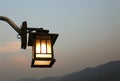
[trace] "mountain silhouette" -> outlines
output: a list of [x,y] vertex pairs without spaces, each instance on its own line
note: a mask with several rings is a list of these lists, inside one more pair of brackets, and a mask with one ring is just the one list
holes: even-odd
[[44,78],[36,81],[59,81],[60,77],[49,77],[45,78]]
[[120,81],[120,61],[112,61],[114,62],[110,62],[106,64],[105,64],[92,68],[87,68],[81,71],[67,75],[62,77],[59,81]]
[[31,78],[30,80],[30,78],[22,80],[22,79],[18,81],[120,81],[120,61],[113,61],[102,65],[100,65],[96,67],[90,68],[86,68],[80,71],[69,74],[64,76],[58,77],[49,77],[41,79],[38,80],[38,79]]
[[33,78],[27,78],[25,79],[21,79],[17,81],[37,81],[37,79]]

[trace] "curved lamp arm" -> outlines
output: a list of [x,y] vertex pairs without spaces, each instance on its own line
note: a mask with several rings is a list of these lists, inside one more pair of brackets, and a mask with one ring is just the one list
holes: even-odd
[[7,17],[3,16],[0,16],[0,20],[5,21],[17,32],[20,34],[21,34],[21,30],[20,29],[12,20]]
[[26,49],[27,43],[27,22],[25,20],[22,24],[22,27],[20,28],[10,19],[9,18],[4,16],[0,16],[0,20],[5,21],[18,33],[21,37],[21,47],[22,49]]

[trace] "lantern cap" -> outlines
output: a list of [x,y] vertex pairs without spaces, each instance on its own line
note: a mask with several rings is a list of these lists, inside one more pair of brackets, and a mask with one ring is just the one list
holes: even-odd
[[27,30],[30,30],[28,32],[36,31],[34,32],[38,33],[49,33],[49,30],[45,30],[42,28],[27,28]]

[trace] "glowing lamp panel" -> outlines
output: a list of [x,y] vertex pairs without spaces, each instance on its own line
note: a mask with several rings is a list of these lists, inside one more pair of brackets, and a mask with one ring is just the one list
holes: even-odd
[[33,51],[33,55],[31,67],[50,67],[54,64],[55,60],[53,56],[53,47],[51,46],[53,46],[51,42],[52,41],[50,37],[51,36],[39,36],[37,35],[35,39],[34,37],[33,45],[33,49],[32,47]]
[[36,58],[52,58],[52,55],[50,54],[36,54]]
[[38,65],[50,65],[51,61],[42,61],[36,60],[33,65],[37,66]]
[[42,40],[36,39],[36,53],[52,53],[51,48],[51,40]]

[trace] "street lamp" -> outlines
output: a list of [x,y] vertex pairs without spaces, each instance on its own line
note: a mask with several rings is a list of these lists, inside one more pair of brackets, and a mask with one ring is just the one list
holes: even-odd
[[53,46],[58,36],[58,34],[50,34],[48,30],[43,30],[42,28],[38,29],[35,28],[33,29],[37,31],[31,32],[29,33],[29,37],[28,46],[32,46],[32,51],[33,55],[32,56],[32,60],[31,67],[51,67],[54,63],[55,62],[53,50]]
[[6,17],[0,16],[0,20],[6,21],[7,22],[17,31],[21,38],[21,47],[22,49],[26,49],[27,45],[27,33],[29,33],[28,44],[28,46],[32,46],[32,60],[31,67],[52,67],[52,65],[53,65],[55,61],[54,57],[53,46],[58,36],[58,34],[53,34],[49,33],[49,30],[45,30],[42,28],[27,28],[27,23],[26,21],[22,23],[22,26],[20,30],[19,28],[13,21]]

